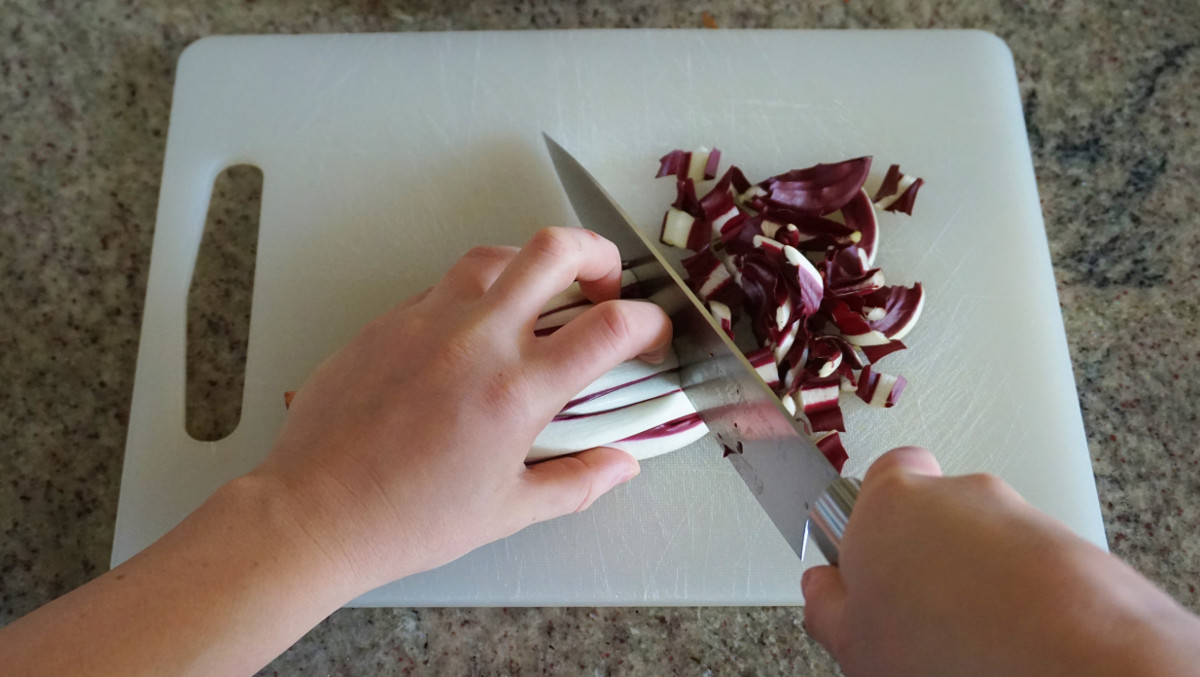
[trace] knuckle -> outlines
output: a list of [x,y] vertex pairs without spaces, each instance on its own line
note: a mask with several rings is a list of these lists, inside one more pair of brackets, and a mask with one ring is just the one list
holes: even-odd
[[475,246],[470,249],[464,254],[462,258],[474,261],[494,261],[504,259],[505,253],[501,248],[488,246]]
[[960,478],[971,492],[990,495],[994,496],[1006,493],[1008,486],[1004,481],[994,474],[988,473],[976,473]]
[[627,343],[633,332],[632,322],[626,312],[624,304],[608,301],[595,306],[592,312],[596,313],[596,331],[604,346],[614,353],[620,352]]
[[872,494],[879,496],[886,502],[901,501],[913,488],[913,479],[909,474],[898,469],[893,469],[876,476],[872,484]]
[[584,478],[588,469],[587,464],[575,457],[565,457],[572,460],[568,461],[579,466],[575,474],[579,479],[570,483],[564,491],[562,507],[566,513],[578,513],[584,511],[594,502],[597,495],[592,482]]
[[469,298],[483,294],[488,290],[494,281],[513,258],[515,250],[511,248],[498,246],[476,246],[466,251],[454,265],[444,278],[453,288],[458,295]]
[[529,242],[527,246],[540,256],[550,259],[556,260],[569,257],[578,248],[573,244],[571,235],[565,228],[557,227],[547,227],[537,232]]

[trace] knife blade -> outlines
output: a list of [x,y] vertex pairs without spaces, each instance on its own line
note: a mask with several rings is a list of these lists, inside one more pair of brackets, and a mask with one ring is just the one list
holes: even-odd
[[804,557],[811,522],[814,538],[830,563],[837,563],[837,547],[858,490],[858,479],[842,478],[799,425],[669,263],[597,181],[573,156],[547,135],[543,135],[558,177],[581,224],[616,244],[647,298],[664,308],[674,325],[673,346],[679,358],[682,389],[711,431],[728,452],[728,458],[770,519],[799,557]]

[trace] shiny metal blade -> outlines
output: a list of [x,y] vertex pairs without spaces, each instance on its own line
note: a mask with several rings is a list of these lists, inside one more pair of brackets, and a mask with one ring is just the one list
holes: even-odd
[[805,433],[677,273],[596,180],[570,154],[548,136],[544,136],[554,166],[575,213],[584,226],[615,243],[634,272],[646,297],[663,307],[674,323],[674,347],[679,357],[683,389],[717,439],[726,447],[734,467],[795,552],[803,558],[807,537],[809,511],[826,488],[840,476]]

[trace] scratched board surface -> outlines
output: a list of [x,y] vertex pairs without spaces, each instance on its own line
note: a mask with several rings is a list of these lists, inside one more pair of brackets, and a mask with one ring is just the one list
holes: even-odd
[[[519,244],[541,226],[575,222],[540,140],[545,130],[578,156],[650,234],[673,196],[672,181],[653,181],[657,157],[675,147],[717,146],[752,178],[820,162],[873,154],[878,172],[894,161],[926,180],[914,216],[882,216],[879,260],[891,283],[925,282],[929,297],[921,322],[905,341],[912,347],[884,363],[911,382],[899,405],[888,411],[847,403],[849,473],[859,474],[885,449],[905,443],[933,448],[947,472],[993,471],[1032,501],[1099,545],[1104,537],[1059,311],[1010,54],[998,39],[977,32],[576,31],[568,32],[210,38],[189,47],[178,66],[112,559],[121,563],[170,528],[217,487],[261,460],[285,417],[280,398],[369,319],[427,285],[472,244]],[[801,570],[821,560],[814,547],[805,563],[797,559],[711,441],[643,463],[643,474],[582,513],[532,527],[438,569],[375,590],[355,602],[366,605],[797,604]],[[216,442],[195,442],[184,430],[185,302],[212,181],[223,168],[245,161],[263,169],[264,183],[242,420],[231,436]]]

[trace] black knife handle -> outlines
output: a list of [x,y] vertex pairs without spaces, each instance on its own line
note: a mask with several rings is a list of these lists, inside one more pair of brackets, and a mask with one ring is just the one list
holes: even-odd
[[861,486],[861,480],[854,478],[840,478],[829,485],[810,510],[810,534],[830,564],[837,565],[839,561],[839,549],[843,534]]

